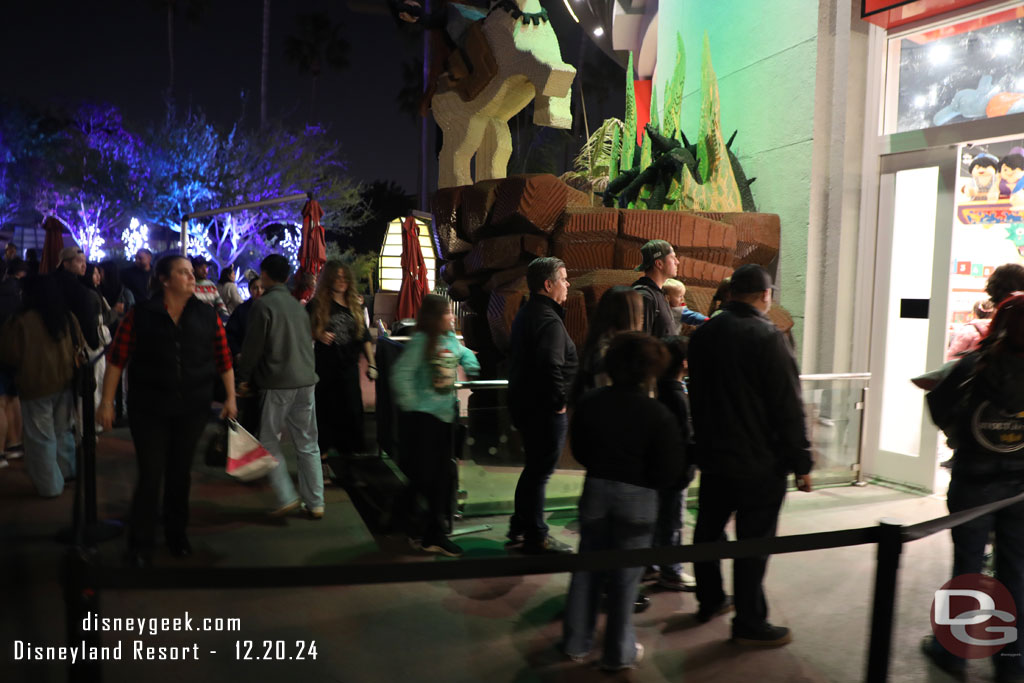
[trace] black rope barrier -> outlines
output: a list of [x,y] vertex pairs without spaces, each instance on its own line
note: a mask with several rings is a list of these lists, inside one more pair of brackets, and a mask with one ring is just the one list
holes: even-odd
[[[907,527],[894,520],[882,520],[879,526],[760,539],[706,543],[677,547],[618,550],[559,555],[471,558],[454,561],[393,563],[354,563],[306,567],[147,568],[143,570],[94,564],[92,555],[80,547],[69,552],[64,572],[66,614],[70,643],[85,636],[75,632],[83,610],[98,611],[100,590],[248,589],[356,585],[408,582],[457,580],[556,573],[753,557],[872,544],[878,545],[869,647],[865,680],[871,683],[887,681],[891,652],[901,546],[1024,500],[1023,494]],[[71,664],[69,681],[102,681],[99,661]]]
[[1015,496],[965,510],[942,517],[909,526],[903,528],[902,533],[904,542],[918,540],[943,530],[952,528],[973,520],[984,515],[992,513],[1015,503],[1024,501],[1024,492]]
[[214,568],[151,568],[144,571],[125,567],[106,567],[93,564],[82,554],[84,581],[95,589],[163,589],[300,587],[452,580],[559,573],[587,570],[606,570],[630,567],[753,557],[877,543],[879,535],[877,526],[858,529],[815,533],[772,538],[709,543],[676,547],[600,551],[577,554],[466,558],[457,561],[389,563],[354,563],[313,566],[232,567]]

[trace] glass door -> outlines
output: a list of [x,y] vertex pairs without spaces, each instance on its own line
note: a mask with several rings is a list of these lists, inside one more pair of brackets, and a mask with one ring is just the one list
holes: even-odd
[[864,465],[865,475],[930,492],[935,491],[939,454],[939,433],[928,415],[924,392],[912,384],[911,378],[942,366],[946,339],[955,186],[957,174],[957,152],[955,147],[883,157],[881,167],[870,356],[872,378]]

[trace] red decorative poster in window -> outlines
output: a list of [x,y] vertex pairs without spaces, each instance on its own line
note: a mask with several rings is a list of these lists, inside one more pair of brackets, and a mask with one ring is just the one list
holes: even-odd
[[883,28],[890,29],[912,22],[935,17],[965,7],[977,4],[985,0],[916,0],[912,2],[905,0],[862,0],[862,18]]
[[967,261],[958,261],[956,264],[956,274],[961,275],[970,275],[972,266],[971,262]]

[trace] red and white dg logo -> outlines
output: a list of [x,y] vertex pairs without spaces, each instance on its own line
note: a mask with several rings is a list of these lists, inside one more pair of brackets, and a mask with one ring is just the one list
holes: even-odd
[[954,577],[936,592],[931,611],[932,628],[936,637],[946,650],[952,654],[969,659],[985,658],[994,655],[1006,645],[1017,640],[1017,612],[1015,603],[1007,588],[995,578],[979,574],[967,574]]

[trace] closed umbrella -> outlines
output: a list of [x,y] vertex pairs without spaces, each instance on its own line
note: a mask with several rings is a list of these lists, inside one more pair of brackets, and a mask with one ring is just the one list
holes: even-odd
[[322,270],[326,260],[326,250],[325,233],[320,221],[324,213],[318,202],[310,198],[305,204],[302,210],[303,221],[302,236],[299,257],[300,270],[316,275]]
[[59,264],[59,254],[64,247],[63,238],[63,224],[55,217],[49,216],[44,221],[42,226],[45,232],[44,244],[39,267],[39,273],[43,274],[55,271]]
[[403,274],[398,298],[397,313],[397,319],[415,318],[421,305],[428,286],[426,267],[419,238],[419,228],[414,217],[409,215],[403,223],[403,249],[401,259],[401,263]]

